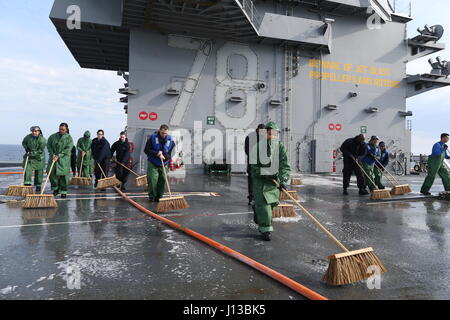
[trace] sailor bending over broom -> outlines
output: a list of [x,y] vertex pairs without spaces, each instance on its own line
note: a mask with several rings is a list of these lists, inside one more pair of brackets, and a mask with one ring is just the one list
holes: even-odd
[[[280,190],[281,189],[286,189],[286,184],[290,176],[291,170],[288,159],[287,151],[284,145],[277,139],[280,130],[275,122],[269,122],[266,126],[266,130],[262,130],[263,132],[258,142],[255,144],[250,153],[249,158],[255,203],[252,207],[255,214],[255,223],[258,224],[263,240],[270,241],[270,235],[273,230],[272,223],[272,210],[278,206],[280,197]],[[279,189],[274,182],[274,180],[280,185]]]
[[[147,172],[149,201],[154,202],[158,202],[163,197],[165,188],[165,181],[164,170],[168,171],[168,164],[175,144],[172,138],[169,134],[169,127],[166,125],[161,125],[160,129],[151,136],[147,142],[145,147],[144,152],[148,157],[148,167]],[[164,163],[165,168],[163,168],[162,163]]]

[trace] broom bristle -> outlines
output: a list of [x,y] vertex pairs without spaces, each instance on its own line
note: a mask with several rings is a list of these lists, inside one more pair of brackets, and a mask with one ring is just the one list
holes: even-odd
[[32,186],[9,186],[7,191],[6,194],[8,196],[13,196],[24,197],[31,194],[34,194],[34,191]]
[[180,197],[161,198],[158,203],[156,210],[158,212],[163,212],[179,210],[190,208],[187,202],[184,197],[185,196],[178,196]]
[[141,176],[136,178],[136,186],[138,186],[138,187],[147,185],[147,176]]
[[387,190],[373,190],[371,193],[371,199],[374,200],[387,199],[391,198],[391,195],[389,191]]
[[[297,191],[293,190],[295,191],[288,191],[288,192],[295,200],[299,200],[299,197]],[[281,192],[280,196],[280,200],[291,200],[291,198],[290,198],[283,192]]]
[[405,185],[401,188],[403,188],[404,194],[412,193],[413,191],[409,185]]
[[91,179],[86,177],[73,177],[70,182],[71,185],[87,186],[91,185]]
[[402,195],[406,194],[411,193],[413,192],[409,185],[397,185],[392,188],[391,193],[393,195]]
[[89,178],[85,177],[83,178],[79,178],[79,182],[78,180],[80,186],[90,186],[92,184],[92,180]]
[[102,179],[99,179],[98,182],[96,189],[98,190],[105,189],[110,187],[114,187],[119,185],[122,183],[114,176]]
[[57,207],[57,204],[55,199],[53,195],[27,195],[27,196],[24,203],[23,208],[29,209],[34,208],[53,208]]
[[296,217],[298,216],[295,210],[293,205],[289,204],[280,204],[272,210],[272,218],[294,217]]
[[369,278],[372,274],[368,273],[368,268],[372,266],[377,266],[382,274],[387,271],[380,259],[374,253],[372,248],[367,248],[361,250],[353,251],[328,257],[329,261],[329,266],[322,280],[328,284],[337,286],[341,285],[345,285],[361,281]]

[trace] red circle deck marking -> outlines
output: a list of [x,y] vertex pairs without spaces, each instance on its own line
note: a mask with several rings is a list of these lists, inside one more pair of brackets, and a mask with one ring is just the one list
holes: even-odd
[[332,123],[331,122],[328,126],[328,127],[330,131],[334,131],[335,129],[335,125]]
[[335,127],[336,131],[341,131],[342,129],[342,124],[336,124]]

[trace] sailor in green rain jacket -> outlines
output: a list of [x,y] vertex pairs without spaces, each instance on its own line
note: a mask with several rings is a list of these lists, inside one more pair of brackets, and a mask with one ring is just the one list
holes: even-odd
[[[92,143],[90,131],[86,131],[83,137],[79,138],[77,145],[78,156],[77,157],[77,164],[78,172],[81,173],[81,177],[87,177],[87,178],[91,177],[92,170],[93,166],[92,152],[91,147]],[[81,168],[81,163],[83,159],[83,168]],[[82,158],[84,154],[84,159]]]
[[69,133],[69,129],[67,123],[62,123],[59,127],[59,131],[49,137],[47,147],[49,154],[49,159],[47,168],[47,172],[49,172],[53,161],[56,161],[51,173],[50,176],[51,187],[55,196],[61,194],[61,198],[66,198],[70,175],[71,167],[71,153],[73,146],[73,140]]
[[450,175],[449,170],[445,167],[444,162],[445,159],[450,159],[450,156],[448,150],[449,134],[443,133],[441,136],[441,141],[436,143],[433,147],[432,153],[428,159],[428,174],[421,189],[421,193],[425,195],[431,195],[430,190],[432,186],[437,175],[440,176],[444,185],[445,191],[450,191]]
[[[23,139],[22,144],[26,152],[24,159],[23,166],[25,170],[24,179],[24,185],[28,186],[32,186],[32,176],[34,171],[34,185],[36,189],[36,192],[40,192],[43,179],[43,171],[45,167],[45,155],[46,139],[43,137],[41,129],[37,126],[30,127],[31,134],[28,135]],[[25,166],[27,156],[28,160],[26,167]]]
[[286,147],[276,138],[280,130],[275,122],[269,122],[266,126],[266,133],[253,148],[250,154],[250,165],[255,201],[253,208],[255,215],[255,222],[258,224],[258,228],[262,235],[263,240],[270,241],[270,234],[273,230],[272,223],[272,209],[278,206],[280,197],[280,189],[274,184],[273,180],[277,181],[282,189],[286,189],[286,184],[290,176],[291,170],[288,159]]

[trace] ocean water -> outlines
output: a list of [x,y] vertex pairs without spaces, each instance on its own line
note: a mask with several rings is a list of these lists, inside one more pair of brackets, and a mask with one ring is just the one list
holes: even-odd
[[18,161],[18,162],[22,161],[25,151],[21,145],[8,145],[0,144],[0,161]]

